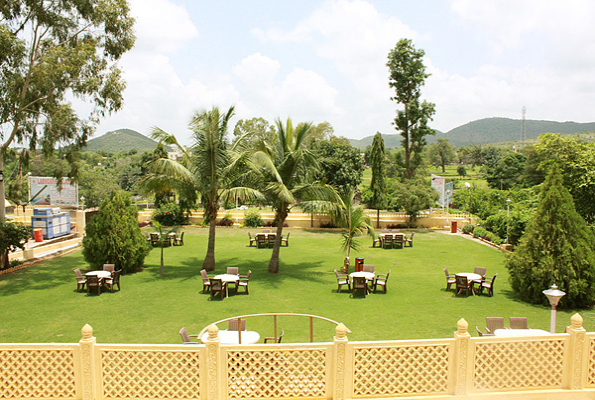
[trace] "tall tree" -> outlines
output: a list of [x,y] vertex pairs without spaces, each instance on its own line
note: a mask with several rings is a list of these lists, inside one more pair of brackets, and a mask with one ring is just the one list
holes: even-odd
[[455,153],[453,147],[446,138],[438,138],[436,143],[432,143],[428,148],[428,156],[431,164],[437,166],[441,167],[443,173],[445,173],[445,166],[453,162],[455,158]]
[[209,223],[209,234],[207,252],[202,267],[208,271],[215,270],[215,248],[216,220],[219,208],[222,203],[237,199],[242,200],[262,197],[258,191],[241,185],[241,179],[245,173],[248,162],[248,156],[243,147],[243,140],[238,140],[231,147],[226,138],[229,121],[234,115],[233,105],[223,114],[216,106],[211,109],[195,112],[190,125],[193,132],[193,143],[190,154],[179,144],[175,137],[158,128],[153,128],[152,137],[167,145],[175,145],[183,152],[182,160],[178,161],[162,158],[155,162],[155,173],[146,180],[145,184],[149,186],[158,186],[158,181],[163,181],[182,191],[196,191],[200,196],[204,209],[204,217]]
[[335,187],[339,189],[350,187],[355,188],[361,183],[364,169],[364,161],[360,154],[359,150],[348,143],[344,144],[337,143],[337,141],[323,140],[315,144],[312,149],[319,157],[319,170],[316,176],[317,179]]
[[318,165],[315,154],[306,147],[305,143],[311,124],[307,123],[300,124],[294,129],[292,121],[289,117],[285,124],[280,120],[276,120],[277,128],[277,141],[271,146],[262,141],[260,150],[254,153],[254,160],[261,168],[265,183],[263,191],[275,212],[275,219],[277,224],[276,239],[268,269],[269,273],[278,273],[281,242],[281,238],[285,221],[291,209],[300,201],[300,207],[319,205],[327,201],[336,200],[336,193],[327,186],[316,184],[313,177]]
[[248,141],[248,146],[251,144],[255,144],[262,140],[271,142],[275,140],[275,127],[263,118],[259,117],[245,120],[239,120],[236,124],[233,131],[234,138],[234,142],[241,139]]
[[394,120],[393,124],[400,133],[403,139],[405,174],[407,179],[412,179],[416,168],[421,162],[421,153],[426,144],[426,136],[435,134],[434,130],[428,127],[428,123],[435,112],[435,104],[421,100],[421,89],[429,75],[426,71],[423,61],[424,51],[415,49],[410,39],[400,39],[395,48],[390,51],[387,65],[390,71],[389,86],[395,90],[395,96],[390,98],[403,107],[397,111],[397,116]]
[[[73,153],[83,146],[93,131],[93,125],[102,117],[121,108],[123,102],[122,95],[125,86],[116,62],[126,52],[134,46],[133,20],[126,0],[87,0],[27,1],[7,0],[0,2],[0,13],[2,17],[0,24],[0,171],[2,171],[6,150],[14,143],[29,146],[33,151],[40,145],[46,154],[51,154],[57,144],[66,152],[68,161],[73,161]],[[70,96],[89,101],[94,105],[88,119],[82,120],[70,106]],[[5,194],[4,182],[0,180],[0,221],[5,218],[4,198]]]
[[368,205],[369,207],[377,210],[377,216],[376,227],[380,229],[379,218],[379,211],[386,207],[386,186],[385,177],[386,173],[385,160],[385,150],[383,137],[380,132],[377,132],[373,140],[372,148],[370,152],[370,161],[372,172],[372,176],[370,185],[370,189],[372,194],[370,201]]
[[513,288],[521,299],[530,303],[548,305],[548,300],[541,292],[556,283],[566,294],[561,301],[560,306],[566,308],[580,308],[591,307],[595,302],[595,288],[593,284],[595,277],[595,238],[585,221],[575,210],[573,199],[562,183],[562,176],[555,166],[546,179],[541,192],[537,211],[519,245],[507,260],[507,267],[510,272],[510,279]]

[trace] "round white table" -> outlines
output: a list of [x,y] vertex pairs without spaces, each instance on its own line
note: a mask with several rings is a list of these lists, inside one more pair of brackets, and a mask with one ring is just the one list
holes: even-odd
[[480,281],[482,280],[482,276],[478,274],[474,273],[457,273],[456,276],[465,276],[469,282],[472,281]]
[[85,276],[97,276],[100,280],[103,279],[111,277],[111,272],[107,271],[100,270],[96,271],[92,271],[85,274]]
[[[239,344],[239,336],[238,331],[219,330],[218,335],[221,344]],[[260,340],[260,336],[258,332],[252,331],[241,331],[241,344],[256,344]],[[207,340],[210,333],[206,332],[201,336],[201,341],[205,344]]]
[[239,275],[227,274],[222,274],[214,276],[214,279],[218,279],[222,280],[225,285],[226,291],[226,297],[228,297],[228,283],[231,282],[237,283],[239,280]]
[[495,336],[507,337],[518,336],[537,336],[550,335],[550,332],[544,330],[538,329],[497,329],[493,332]]
[[349,274],[349,275],[351,278],[358,277],[363,277],[367,280],[373,280],[376,273],[370,272],[358,271],[360,272],[354,272]]

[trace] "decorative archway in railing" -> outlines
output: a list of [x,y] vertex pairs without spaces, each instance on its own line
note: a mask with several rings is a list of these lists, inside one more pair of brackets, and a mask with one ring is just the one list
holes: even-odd
[[[309,318],[310,338],[310,342],[313,342],[313,323],[314,319],[318,319],[329,322],[338,326],[341,323],[331,319],[320,316],[308,314],[290,313],[261,313],[259,314],[250,314],[231,317],[219,320],[208,325],[204,328],[201,331],[198,335],[198,338],[202,338],[203,335],[211,325],[217,325],[217,324],[236,319],[238,320],[238,326],[241,327],[241,322],[247,318],[258,317],[264,317],[271,316],[273,317],[274,331],[274,336],[277,337],[277,317],[280,316],[303,317]],[[239,344],[241,344],[241,329],[239,329],[238,334]],[[347,328],[347,334],[352,332]]]

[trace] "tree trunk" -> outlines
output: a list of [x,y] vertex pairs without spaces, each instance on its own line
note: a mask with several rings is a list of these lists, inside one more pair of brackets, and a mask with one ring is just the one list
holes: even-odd
[[[5,219],[5,178],[0,181],[0,222],[3,222]],[[4,167],[3,169],[4,164],[3,159],[1,153],[0,155],[0,172],[3,173]]]
[[377,229],[380,229],[379,216],[379,211],[381,210],[377,209]]
[[203,269],[207,271],[213,271],[215,268],[215,244],[216,224],[216,220],[217,212],[211,213],[211,217],[209,223],[209,229],[208,246],[206,255],[202,265]]
[[161,257],[160,274],[163,275],[164,273],[164,243],[162,235],[161,236],[161,244],[160,242],[161,248]]
[[277,226],[276,237],[272,254],[271,258],[269,263],[268,272],[275,274],[279,272],[279,263],[281,243],[281,237],[284,223],[287,217],[287,212],[277,215]]

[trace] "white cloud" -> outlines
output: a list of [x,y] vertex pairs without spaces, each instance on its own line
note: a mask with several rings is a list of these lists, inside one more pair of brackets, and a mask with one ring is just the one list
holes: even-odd
[[193,23],[186,9],[167,0],[131,0],[131,13],[136,20],[135,29],[137,36],[137,42],[134,51],[167,52],[173,52],[177,50],[190,40],[198,36],[198,30]]

